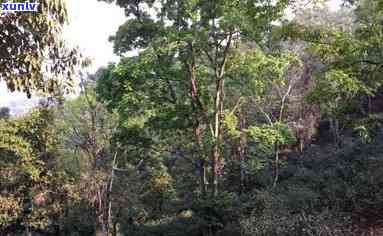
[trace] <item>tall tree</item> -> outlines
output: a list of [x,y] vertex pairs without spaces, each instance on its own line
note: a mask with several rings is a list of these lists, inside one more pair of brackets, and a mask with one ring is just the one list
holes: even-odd
[[[96,218],[96,231],[100,231],[105,235],[109,235],[110,215],[111,193],[112,189],[111,182],[114,174],[110,175],[111,171],[110,166],[115,158],[111,169],[114,170],[117,154],[112,153],[112,136],[116,128],[116,116],[107,112],[103,104],[97,101],[94,90],[94,82],[90,79],[81,82],[81,93],[79,97],[71,101],[67,101],[57,110],[55,123],[60,139],[61,154],[64,156],[63,161],[65,167],[75,176],[78,181],[79,191],[82,197],[93,207]],[[71,163],[76,165],[67,165]]]
[[[281,16],[289,1],[285,0],[273,2],[265,0],[253,1],[228,1],[224,0],[210,1],[118,1],[117,4],[125,8],[128,16],[133,18],[123,25],[112,39],[115,43],[115,51],[122,54],[134,48],[141,49],[146,53],[150,51],[160,65],[164,66],[163,61],[178,66],[179,76],[185,78],[188,86],[180,89],[188,89],[191,123],[194,136],[194,142],[199,150],[208,150],[211,167],[211,192],[214,197],[218,192],[219,178],[222,173],[223,158],[222,160],[223,142],[222,138],[223,120],[225,105],[225,87],[226,75],[233,61],[232,53],[239,44],[251,41],[262,47],[267,39],[266,35],[270,32],[271,24]],[[201,191],[205,193],[207,184],[205,176],[207,165],[201,151],[200,153],[201,165]],[[165,77],[165,81],[171,81],[172,75],[168,73],[158,75],[155,69],[152,77]]]
[[71,186],[67,180],[65,174],[61,173],[56,167],[57,160],[56,149],[57,140],[55,136],[52,127],[49,123],[53,117],[53,113],[50,109],[40,108],[20,118],[5,120],[0,118],[0,189],[1,193],[0,202],[0,231],[5,234],[12,233],[19,233],[24,232],[30,235],[34,232],[53,234],[57,234],[60,230],[58,226],[65,204],[71,197]]

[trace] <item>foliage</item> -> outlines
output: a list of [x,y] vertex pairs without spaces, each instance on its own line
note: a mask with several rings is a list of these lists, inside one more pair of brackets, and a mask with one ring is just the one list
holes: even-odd
[[[303,1],[169,0],[116,0],[116,4],[125,9],[127,20],[110,39],[121,60],[100,69],[96,74],[81,78],[80,93],[74,98],[40,106],[26,115],[15,117],[6,109],[0,109],[0,234],[53,235],[183,235],[208,236],[251,235],[381,235],[383,145],[382,141],[383,101],[381,82],[382,4],[378,1],[349,1],[340,11],[330,12],[321,1],[306,5]],[[13,60],[0,59],[0,63],[11,63],[19,84],[13,85],[15,79],[4,69],[8,87],[28,92],[32,89],[46,89],[60,79],[59,73],[71,71],[78,62],[75,52],[66,51],[60,43],[59,33],[67,15],[62,1],[49,4],[43,1],[40,15],[0,14],[0,21],[15,19],[2,26],[17,29],[12,34],[4,33],[11,40],[20,40],[21,45],[14,43]],[[48,56],[53,65],[45,71],[40,67],[46,63],[42,58],[49,48],[52,52]],[[295,15],[291,21],[283,17],[285,9],[292,9]],[[127,56],[131,50],[137,50],[136,56]],[[69,62],[60,56],[69,52]],[[19,35],[21,28],[29,29],[23,34]],[[41,28],[34,24],[43,20]],[[19,68],[27,65],[29,72]],[[21,24],[14,28],[16,20]]]
[[380,166],[381,142],[376,139],[371,144],[367,145],[360,143],[350,146],[332,154],[326,154],[318,149],[316,152],[308,153],[301,159],[294,158],[289,161],[287,166],[281,174],[281,181],[276,189],[257,192],[247,201],[255,206],[250,218],[243,218],[241,224],[246,235],[358,235],[364,227],[369,227],[363,223],[368,222],[373,225],[374,214],[372,209],[376,209],[382,200],[374,190],[373,186],[381,181],[380,175],[375,172],[370,174],[370,165]]
[[1,134],[0,145],[1,169],[1,219],[0,225],[1,231],[7,232],[11,229],[21,230],[27,228],[49,232],[54,232],[57,221],[64,208],[65,204],[71,197],[72,188],[64,174],[59,170],[55,169],[55,149],[56,141],[49,123],[52,117],[52,111],[42,108],[31,113],[27,116],[14,120],[1,120],[0,129]]
[[24,91],[30,98],[32,91],[35,90],[49,94],[57,94],[60,86],[65,85],[66,87],[72,83],[71,79],[75,76],[75,67],[80,64],[79,56],[76,50],[66,48],[63,41],[60,37],[63,25],[67,22],[67,11],[65,1],[46,0],[39,1],[38,14],[24,13],[14,13],[0,12],[0,38],[2,41],[0,48],[0,79],[6,82],[8,87],[12,91]]
[[271,146],[275,144],[275,143],[279,143],[283,145],[291,143],[293,143],[294,139],[292,136],[291,132],[287,126],[280,123],[275,123],[271,125],[264,125],[260,127],[250,127],[247,131],[252,138],[257,142],[262,144]]

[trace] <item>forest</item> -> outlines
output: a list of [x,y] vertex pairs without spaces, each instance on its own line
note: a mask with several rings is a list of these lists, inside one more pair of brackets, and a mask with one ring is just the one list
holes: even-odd
[[378,236],[383,234],[383,0],[344,0],[339,9],[335,10],[322,0],[95,0],[124,9],[126,20],[109,39],[120,61],[103,65],[96,73],[85,73],[91,62],[80,50],[66,43],[62,36],[63,27],[69,22],[66,0],[39,0],[38,12],[0,12],[0,79],[10,92],[22,92],[27,98],[40,97],[39,103],[25,113],[16,115],[0,103],[0,236],[259,236]]

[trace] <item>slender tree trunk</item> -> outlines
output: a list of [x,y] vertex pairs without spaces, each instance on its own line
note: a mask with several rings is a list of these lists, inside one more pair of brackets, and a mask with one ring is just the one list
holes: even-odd
[[333,135],[333,139],[334,143],[337,148],[341,146],[340,143],[339,125],[339,123],[338,119],[334,118],[330,118],[330,127],[332,135]]
[[198,121],[197,124],[195,128],[194,129],[195,136],[197,144],[197,148],[199,153],[199,169],[200,181],[200,185],[201,193],[203,197],[206,197],[207,191],[207,163],[204,157],[202,145],[202,134],[203,130],[200,126]]
[[[233,35],[232,31],[228,36],[226,45],[223,51],[222,60],[223,61],[219,62],[218,57],[218,46],[216,49],[216,55],[215,59],[212,63],[216,62],[214,70],[215,68],[216,86],[215,103],[214,116],[215,114],[213,135],[214,143],[212,155],[212,191],[212,195],[215,196],[218,194],[219,178],[222,166],[221,165],[221,155],[220,151],[221,141],[221,122],[223,114],[224,108],[225,88],[225,80],[224,78],[228,56],[231,45]],[[215,29],[215,22],[213,19],[213,33]],[[221,45],[217,40],[215,45]],[[216,39],[214,35],[215,41]]]
[[200,184],[201,192],[203,197],[206,197],[207,191],[207,162],[205,160],[201,159],[200,162]]
[[212,174],[212,194],[213,196],[217,196],[218,192],[218,185],[219,167],[219,154],[218,146],[216,143],[213,150],[212,159],[212,165],[213,169]]
[[337,142],[337,146],[340,147],[342,146],[342,140],[340,138],[340,133],[339,120],[337,119],[335,119],[335,128],[336,134],[335,134]]
[[204,157],[203,145],[202,138],[205,131],[203,125],[203,121],[205,121],[206,125],[210,125],[208,119],[205,113],[205,110],[201,100],[200,101],[199,95],[198,84],[196,74],[196,64],[195,62],[193,45],[189,43],[189,49],[191,53],[191,58],[189,63],[185,61],[185,64],[189,70],[190,90],[191,99],[192,103],[193,115],[193,130],[195,138],[197,149],[199,153],[199,164],[200,185],[202,196],[205,198],[208,190],[207,172],[208,164]]
[[243,193],[245,192],[245,183],[246,179],[245,164],[245,158],[244,153],[241,153],[240,158],[240,187],[241,185],[240,190],[240,192]]
[[223,92],[224,82],[223,78],[218,78],[216,84],[215,112],[214,134],[213,139],[214,137],[214,144],[213,148],[212,157],[212,193],[213,196],[217,196],[218,192],[218,188],[220,171],[221,166],[220,165],[220,156],[221,134],[221,120],[223,113]]
[[[202,196],[205,197],[207,192],[207,178],[206,180],[207,167],[206,160],[204,160],[204,156],[202,144],[202,138],[204,130],[200,122],[203,120],[202,113],[204,112],[202,106],[201,102],[198,96],[198,87],[196,75],[196,66],[194,60],[190,63],[192,64],[188,65],[189,69],[190,83],[191,88],[190,92],[191,96],[193,112],[193,130],[196,143],[197,149],[199,153],[199,166],[200,184]],[[189,47],[193,50],[192,46]]]
[[274,150],[275,148],[275,155],[274,172],[274,176],[273,187],[276,187],[279,177],[279,144],[277,141],[275,144]]
[[[274,176],[273,187],[276,187],[277,183],[279,179],[279,159],[280,149],[280,145],[279,141],[276,141],[274,145],[275,155],[274,172]],[[283,122],[284,118],[284,113],[286,104],[286,100],[287,100],[293,87],[292,83],[291,85],[290,83],[286,92],[281,98],[281,103],[278,120],[281,124]],[[300,140],[300,148],[301,154],[303,151],[303,143],[301,138]]]
[[110,180],[107,196],[108,206],[108,213],[106,223],[106,235],[108,236],[110,227],[112,224],[112,201],[111,196],[113,188],[114,179],[115,175],[116,161],[117,155],[117,151],[114,156],[112,167],[111,175]]

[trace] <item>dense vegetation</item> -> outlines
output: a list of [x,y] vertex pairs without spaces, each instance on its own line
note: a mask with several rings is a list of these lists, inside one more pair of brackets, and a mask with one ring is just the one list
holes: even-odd
[[[121,58],[119,63],[107,65],[94,74],[84,77],[75,70],[85,62],[75,50],[68,49],[60,39],[60,32],[67,16],[63,1],[42,1],[42,13],[31,16],[0,13],[0,47],[0,79],[6,81],[10,90],[21,90],[30,95],[34,90],[48,97],[23,116],[11,117],[9,108],[0,108],[0,235],[93,235],[198,236],[263,235],[324,236],[382,235],[383,185],[383,102],[382,98],[383,54],[383,2],[379,0],[347,0],[339,11],[332,11],[321,1],[310,3],[285,0],[126,0],[108,1],[125,9],[127,20],[111,38],[115,51]],[[80,95],[73,99],[65,99],[64,91],[73,89],[71,82],[74,75],[80,78]],[[131,50],[138,50],[137,56],[125,56]],[[53,67],[41,70],[47,62]]]

